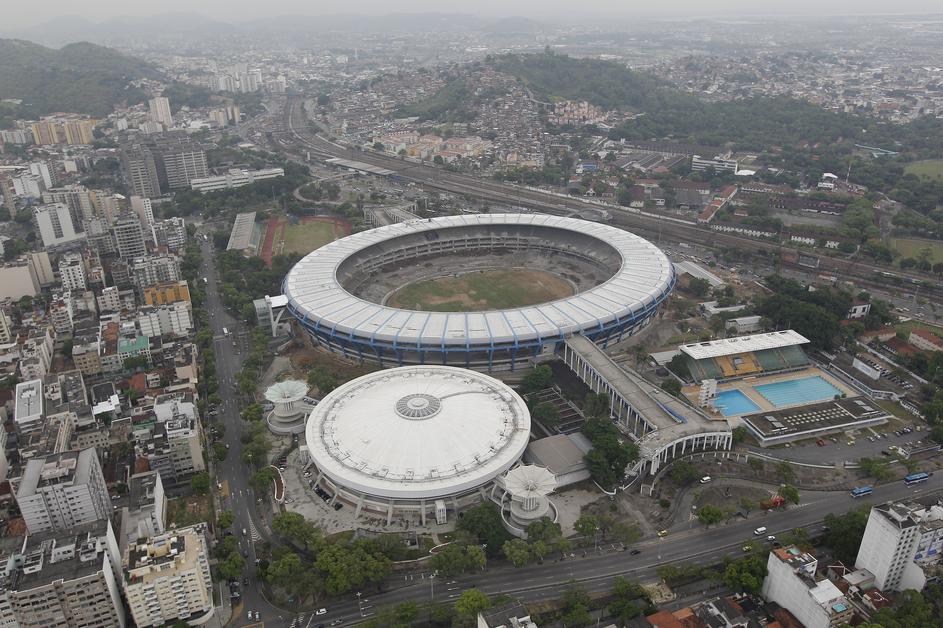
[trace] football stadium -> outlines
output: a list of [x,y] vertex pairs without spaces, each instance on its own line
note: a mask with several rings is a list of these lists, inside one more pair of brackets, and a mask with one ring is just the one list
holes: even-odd
[[761,444],[767,446],[880,424],[887,420],[887,415],[875,402],[860,397],[851,384],[813,364],[801,347],[810,341],[793,329],[689,344],[679,346],[690,384],[682,389],[692,403],[721,418],[726,418],[744,424]]
[[476,214],[413,220],[361,232],[332,242],[301,259],[282,283],[288,311],[298,320],[317,345],[350,358],[391,366],[415,364],[442,364],[491,371],[529,367],[533,358],[556,351],[570,336],[583,335],[602,347],[630,336],[649,322],[675,285],[675,274],[671,262],[656,246],[635,234],[603,224],[540,214]]

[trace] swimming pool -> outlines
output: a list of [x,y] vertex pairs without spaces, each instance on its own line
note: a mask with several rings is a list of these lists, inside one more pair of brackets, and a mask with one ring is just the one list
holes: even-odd
[[774,406],[779,407],[834,399],[836,395],[841,395],[842,391],[837,388],[820,376],[814,376],[801,379],[782,381],[753,387],[756,391]]
[[735,416],[752,413],[759,410],[758,406],[743,393],[739,390],[734,389],[717,393],[714,399],[714,406],[720,411],[723,416]]

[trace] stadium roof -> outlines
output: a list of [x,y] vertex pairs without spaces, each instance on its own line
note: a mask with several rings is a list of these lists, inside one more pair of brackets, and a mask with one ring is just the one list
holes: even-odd
[[809,343],[808,339],[792,330],[784,330],[773,332],[729,338],[690,344],[680,345],[679,349],[687,355],[696,360],[706,359],[735,354],[781,348]]
[[[531,338],[561,338],[573,333],[599,328],[612,320],[622,320],[662,300],[673,285],[674,274],[671,262],[655,245],[632,233],[610,226],[576,219],[538,214],[475,214],[409,221],[361,232],[330,243],[306,256],[287,275],[283,287],[293,313],[337,334],[364,337],[408,346],[512,343]],[[336,278],[337,269],[345,259],[367,247],[406,236],[450,228],[500,228],[503,224],[553,228],[595,238],[616,250],[622,259],[620,267],[609,280],[584,292],[551,302],[521,308],[480,312],[426,312],[392,308],[359,298],[348,292]]]
[[469,370],[444,366],[409,366],[371,373],[344,384],[326,396],[312,411],[307,420],[306,441],[310,455],[319,469],[339,485],[371,495],[397,499],[437,498],[472,490],[485,484],[508,469],[519,460],[529,440],[530,416],[525,403],[510,387],[491,377]]

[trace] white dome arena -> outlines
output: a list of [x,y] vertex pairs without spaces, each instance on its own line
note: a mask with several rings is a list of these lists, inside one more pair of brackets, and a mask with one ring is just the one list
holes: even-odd
[[308,416],[306,428],[307,451],[318,472],[317,484],[336,498],[354,505],[359,515],[363,509],[382,513],[390,520],[394,514],[418,513],[422,521],[436,506],[455,511],[480,500],[480,491],[518,462],[529,441],[530,417],[525,401],[507,385],[483,373],[447,366],[409,366],[371,373],[343,385],[324,397]]

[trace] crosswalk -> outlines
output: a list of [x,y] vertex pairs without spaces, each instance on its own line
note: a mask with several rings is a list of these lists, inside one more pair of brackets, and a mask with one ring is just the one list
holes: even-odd
[[250,518],[249,523],[249,532],[252,542],[258,542],[262,540],[262,537],[254,525],[253,521]]

